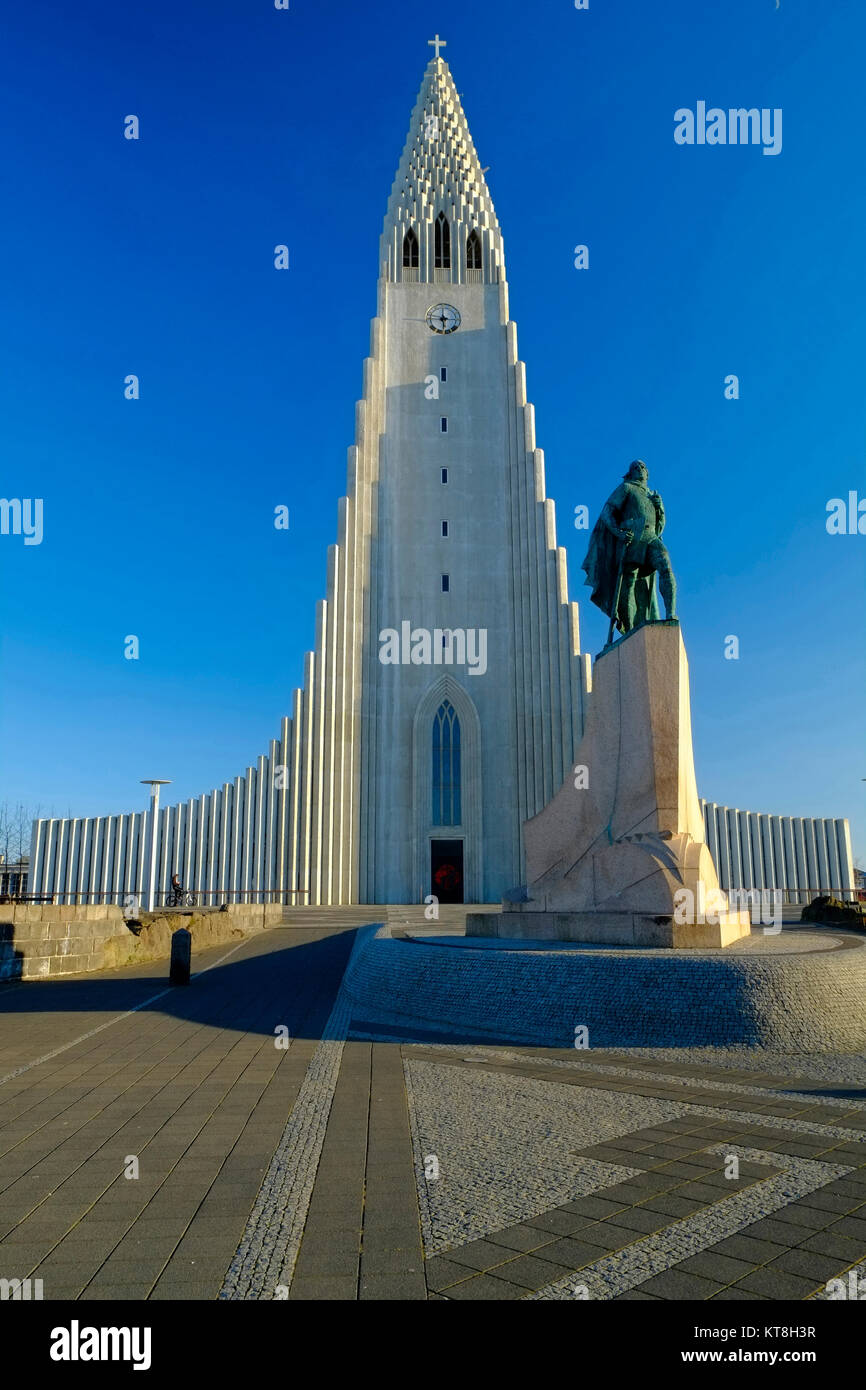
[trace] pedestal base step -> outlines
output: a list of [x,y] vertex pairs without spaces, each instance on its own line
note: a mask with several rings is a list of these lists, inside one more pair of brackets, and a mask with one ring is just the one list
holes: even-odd
[[646,915],[641,913],[608,911],[554,912],[518,909],[499,913],[467,913],[465,934],[472,936],[549,941],[571,941],[609,945],[688,949],[722,948],[750,934],[751,927],[749,911],[725,911],[717,914],[717,920],[695,923],[679,923],[672,917]]

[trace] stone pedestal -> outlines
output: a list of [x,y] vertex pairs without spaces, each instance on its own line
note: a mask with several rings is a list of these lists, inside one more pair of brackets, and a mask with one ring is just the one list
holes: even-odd
[[730,911],[706,843],[694,772],[687,660],[678,621],[645,624],[612,646],[596,660],[585,731],[568,778],[551,802],[524,826],[528,884],[505,897],[501,914],[468,914],[466,934],[665,947],[722,947],[750,933],[749,912]]

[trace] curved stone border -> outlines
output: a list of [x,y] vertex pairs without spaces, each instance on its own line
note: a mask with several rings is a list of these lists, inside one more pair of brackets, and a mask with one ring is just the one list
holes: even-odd
[[570,951],[501,951],[400,940],[381,933],[367,939],[353,957],[344,982],[357,1020],[435,1028],[440,1031],[557,1047],[573,1046],[576,1026],[587,1026],[590,1047],[728,1046],[742,1045],[800,1052],[855,1051],[866,1046],[866,943],[843,937],[835,949],[795,954],[769,950],[761,955],[710,953]]

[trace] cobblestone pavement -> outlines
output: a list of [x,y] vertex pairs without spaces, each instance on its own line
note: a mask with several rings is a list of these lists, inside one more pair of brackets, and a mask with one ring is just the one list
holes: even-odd
[[407,1034],[355,1016],[340,983],[359,934],[339,912],[310,926],[279,929],[201,955],[191,987],[168,989],[165,965],[0,988],[0,1278],[42,1278],[45,1299],[539,1299],[798,1300],[826,1297],[827,1280],[866,1270],[866,1059],[850,1056],[797,1057],[738,1049],[565,1050],[471,1043],[423,1032]]

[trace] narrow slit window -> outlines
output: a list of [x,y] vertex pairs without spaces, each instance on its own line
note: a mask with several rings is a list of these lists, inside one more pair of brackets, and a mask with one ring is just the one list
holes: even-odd
[[469,235],[467,241],[466,261],[468,270],[481,270],[482,266],[482,259],[481,242],[479,237],[477,231],[473,230]]
[[449,524],[447,520],[443,520],[441,523],[441,533],[443,538],[447,538],[449,534]]
[[402,263],[405,268],[417,268],[419,264],[419,249],[418,240],[414,230],[411,226],[407,231],[403,239],[402,258]]
[[447,382],[447,369],[444,365],[440,369],[440,382]]
[[440,422],[440,429],[442,433],[446,433],[448,430],[448,422],[447,417],[441,417]]
[[441,577],[442,592],[445,593],[450,591],[450,578],[448,574],[443,574]]
[[442,484],[448,484],[448,470],[445,466],[441,470],[441,480]]
[[449,269],[451,264],[450,247],[450,224],[441,211],[434,225],[434,267],[440,269]]

